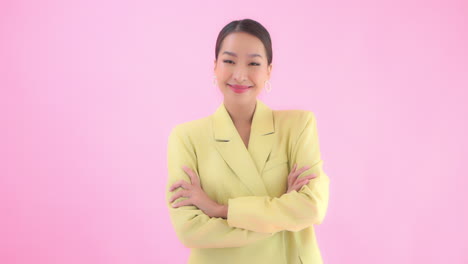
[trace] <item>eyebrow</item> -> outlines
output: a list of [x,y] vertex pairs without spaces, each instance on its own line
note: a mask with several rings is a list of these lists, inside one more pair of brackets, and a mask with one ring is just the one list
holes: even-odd
[[[237,57],[237,54],[233,52],[228,51],[224,51],[223,54],[231,55],[232,56]],[[249,57],[258,57],[262,58],[263,57],[259,54],[248,54]]]

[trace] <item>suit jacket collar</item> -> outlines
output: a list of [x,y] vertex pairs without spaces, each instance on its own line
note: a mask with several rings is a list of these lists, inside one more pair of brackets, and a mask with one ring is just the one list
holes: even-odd
[[[262,135],[274,132],[274,127],[273,112],[268,106],[258,99],[257,98],[256,106],[253,117],[251,131],[251,135]],[[217,109],[213,116],[214,116],[214,135],[216,140],[230,140],[235,134],[239,135],[227,110],[223,102]]]
[[268,195],[267,189],[261,176],[265,164],[270,154],[275,137],[273,111],[261,101],[257,99],[251,127],[248,149],[245,146],[223,102],[212,116],[215,146],[225,161],[238,177],[243,182],[253,195]]

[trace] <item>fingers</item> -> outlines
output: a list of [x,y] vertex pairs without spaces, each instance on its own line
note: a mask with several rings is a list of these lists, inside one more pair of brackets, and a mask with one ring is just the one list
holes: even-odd
[[295,171],[296,177],[305,171],[309,169],[310,169],[311,166],[305,166],[303,167],[297,171]]
[[298,190],[304,185],[308,184],[310,180],[315,178],[318,177],[314,174],[312,174],[307,176],[306,176],[300,179],[299,178],[297,182],[298,188]]
[[190,188],[190,184],[183,180],[181,180],[172,185],[169,189],[169,191],[172,191],[180,187],[185,188],[183,189],[188,189]]
[[187,199],[176,203],[171,206],[174,208],[180,207],[182,206],[193,205],[193,202],[189,199]]
[[299,188],[303,186],[304,185],[308,184],[308,183],[310,180],[310,178],[303,178],[305,179],[301,179],[297,181],[297,184]]
[[181,180],[177,182],[170,187],[169,191],[173,191],[173,190],[178,188],[181,187],[185,189],[189,189],[191,186],[192,183],[193,185],[200,186],[199,178],[195,172],[191,169],[185,165],[182,167],[183,169],[189,177],[191,181],[191,184],[189,184],[189,183],[183,180]]
[[183,167],[182,167],[184,171],[188,174],[191,180],[191,183],[195,185],[200,186],[199,181],[198,175],[190,168],[184,165]]
[[303,186],[307,184],[309,180],[305,180],[307,181],[299,181],[294,185],[292,189],[298,191],[299,193],[299,191]]
[[293,176],[297,166],[297,162],[296,165],[295,163],[290,173],[287,178],[288,186],[290,186],[294,181]]
[[171,197],[169,202],[171,203],[181,197],[185,197],[189,198],[189,193],[183,190],[181,190]]
[[315,178],[318,176],[314,174],[310,174],[297,180],[292,187],[290,187],[288,192],[292,191],[293,190],[299,191],[302,187],[303,186],[309,183],[310,180]]
[[300,179],[312,179],[317,177],[317,175],[315,174],[312,174],[308,175]]
[[297,183],[301,183],[304,184],[305,182],[309,182],[308,181],[317,177],[315,174],[310,174],[312,175],[308,175],[297,180]]
[[310,169],[311,166],[305,166],[300,169],[299,170],[297,173],[297,175],[299,175],[303,172],[309,169]]
[[299,190],[303,185],[308,183],[308,179],[309,180],[316,177],[314,174],[308,175],[299,179],[298,180],[299,175],[303,173],[305,171],[311,168],[311,166],[305,166],[298,170],[297,169],[297,163],[295,163],[287,179],[288,185],[288,191],[286,192],[290,192],[292,190]]
[[305,171],[309,169],[310,169],[311,166],[305,166],[300,169],[296,171],[297,164],[295,164],[292,171],[291,172],[289,176],[291,177],[293,182],[295,181],[297,177]]

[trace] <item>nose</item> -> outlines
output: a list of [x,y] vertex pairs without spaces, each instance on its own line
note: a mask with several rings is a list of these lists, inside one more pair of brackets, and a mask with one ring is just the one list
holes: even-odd
[[247,69],[245,67],[241,66],[237,66],[235,70],[234,71],[233,76],[234,80],[240,84],[245,81],[247,80]]

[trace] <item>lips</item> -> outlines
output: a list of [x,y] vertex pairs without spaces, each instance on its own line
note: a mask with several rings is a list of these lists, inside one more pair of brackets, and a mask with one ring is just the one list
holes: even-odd
[[230,86],[236,89],[247,89],[253,86],[236,85],[227,84]]
[[228,85],[232,91],[238,94],[243,93],[249,91],[252,86],[233,85],[228,84]]

